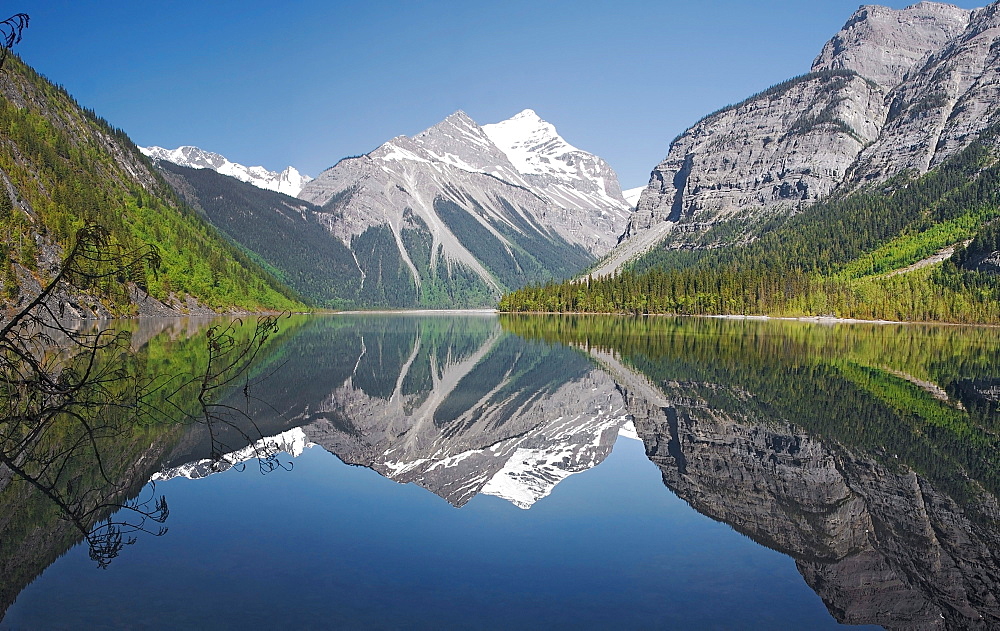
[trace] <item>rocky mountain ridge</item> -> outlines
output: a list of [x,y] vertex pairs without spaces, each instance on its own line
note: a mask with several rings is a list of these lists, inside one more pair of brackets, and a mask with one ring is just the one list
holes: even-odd
[[[997,78],[1000,31],[998,3],[972,11],[934,2],[922,2],[902,10],[863,5],[817,55],[810,73],[785,82],[703,118],[674,141],[666,158],[654,170],[616,249],[596,273],[608,274],[653,247],[680,248],[719,247],[739,242],[764,221],[795,213],[830,194],[886,180],[903,171],[923,174],[975,140],[979,133],[998,118]],[[724,224],[728,230],[708,231]]]
[[[483,128],[461,111],[413,137],[399,136],[366,155],[342,160],[306,185],[298,197],[324,207],[327,228],[352,249],[365,248],[370,239],[386,245],[371,261],[371,269],[393,270],[400,293],[411,292],[422,299],[431,286],[450,291],[455,284],[476,285],[483,297],[530,282],[574,274],[612,247],[615,233],[624,225],[627,207],[614,173],[603,160],[572,147],[532,111],[527,110],[507,121]],[[371,259],[372,251],[367,249],[363,258]]]

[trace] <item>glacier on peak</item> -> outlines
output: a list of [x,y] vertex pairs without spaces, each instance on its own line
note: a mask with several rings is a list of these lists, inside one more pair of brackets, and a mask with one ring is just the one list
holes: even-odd
[[266,190],[276,191],[296,198],[304,185],[314,178],[300,173],[296,168],[289,166],[280,172],[271,171],[262,166],[246,166],[229,160],[220,154],[203,150],[193,146],[182,146],[172,150],[156,146],[138,147],[144,155],[155,160],[163,160],[182,166],[193,168],[207,168]]
[[542,119],[531,109],[525,109],[509,119],[496,123],[483,125],[482,130],[507,156],[521,174],[550,174],[554,171],[569,175],[575,175],[576,171],[565,162],[553,162],[552,160],[580,150],[566,142],[557,132],[555,126]]

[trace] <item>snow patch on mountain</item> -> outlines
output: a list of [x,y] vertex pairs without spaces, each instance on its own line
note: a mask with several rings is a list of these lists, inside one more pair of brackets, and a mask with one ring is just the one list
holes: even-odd
[[646,186],[634,187],[636,188],[628,189],[623,191],[623,196],[630,207],[635,208],[642,193],[645,190]]
[[580,150],[566,142],[557,132],[552,124],[543,120],[531,109],[526,109],[509,119],[493,124],[482,125],[482,129],[495,145],[507,155],[513,165],[523,174],[551,174],[558,173],[568,176],[575,176],[577,171],[564,161],[559,161],[560,157]]
[[299,456],[306,449],[314,446],[301,428],[294,428],[275,436],[263,438],[248,446],[224,455],[218,459],[204,459],[165,469],[153,475],[150,481],[163,481],[178,477],[193,479],[200,479],[219,472],[225,471],[239,464],[255,459],[266,463],[282,452],[294,458]]
[[302,174],[291,165],[280,172],[271,171],[261,166],[245,166],[231,161],[220,154],[209,152],[193,146],[183,146],[171,150],[156,146],[138,148],[144,155],[156,160],[165,160],[178,165],[193,168],[209,168],[221,174],[230,176],[263,189],[279,192],[291,196],[296,197],[306,183],[312,180],[310,176]]
[[542,119],[532,109],[526,109],[511,118],[498,123],[483,125],[481,129],[494,145],[500,149],[519,173],[527,179],[531,188],[556,204],[571,209],[598,211],[626,217],[629,206],[623,197],[616,174],[603,159],[573,146],[563,139],[552,124]]

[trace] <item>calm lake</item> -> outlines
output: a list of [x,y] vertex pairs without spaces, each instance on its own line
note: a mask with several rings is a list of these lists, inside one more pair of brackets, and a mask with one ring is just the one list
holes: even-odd
[[[205,334],[212,321],[162,319],[126,324],[133,351],[126,362],[144,374],[151,420],[116,432],[77,432],[78,419],[67,419],[10,460],[46,464],[31,481],[0,464],[0,629],[352,628],[370,629],[517,628],[823,629],[851,625],[904,629],[1000,628],[1000,329],[704,319],[413,314],[307,316],[283,319],[246,371],[212,391],[210,408],[178,384],[197,384],[210,355]],[[251,335],[237,328],[234,345]]]

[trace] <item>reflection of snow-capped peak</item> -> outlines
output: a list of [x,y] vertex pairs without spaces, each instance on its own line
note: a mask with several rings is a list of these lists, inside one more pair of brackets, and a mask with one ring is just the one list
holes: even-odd
[[[550,494],[556,485],[569,476],[589,469],[601,463],[610,452],[622,426],[627,422],[629,417],[621,415],[622,409],[607,410],[608,414],[595,416],[579,425],[561,425],[559,419],[518,441],[519,445],[510,456],[503,467],[481,488],[480,492],[505,499],[522,509],[528,509],[536,502]],[[541,446],[536,447],[530,446],[542,442]]]
[[634,422],[630,420],[622,426],[619,430],[619,436],[625,438],[636,440],[641,440],[637,432]]
[[151,480],[156,481],[168,480],[177,477],[184,477],[190,479],[199,479],[221,471],[225,471],[237,464],[254,459],[262,460],[283,452],[294,458],[300,455],[305,449],[313,446],[301,428],[294,428],[275,436],[264,438],[242,449],[227,454],[217,460],[205,459],[162,470],[152,476]]
[[309,176],[299,173],[294,167],[290,166],[280,172],[270,171],[262,166],[246,166],[232,162],[220,154],[209,152],[193,146],[184,146],[171,150],[155,146],[139,148],[141,152],[152,159],[163,160],[182,166],[193,168],[209,168],[221,174],[230,176],[263,189],[279,192],[293,197],[298,195],[304,185],[313,179]]

